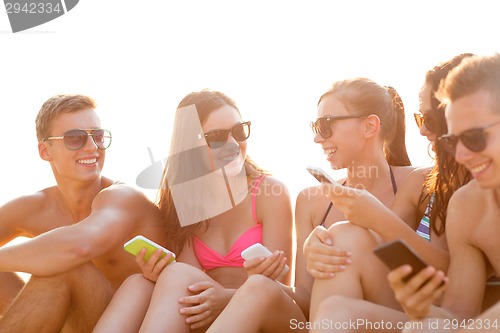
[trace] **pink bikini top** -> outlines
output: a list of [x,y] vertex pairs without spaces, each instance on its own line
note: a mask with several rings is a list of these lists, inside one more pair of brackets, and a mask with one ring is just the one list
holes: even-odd
[[252,212],[254,220],[256,224],[244,232],[233,244],[227,255],[222,255],[215,251],[194,235],[192,237],[194,251],[197,258],[202,267],[205,271],[220,267],[243,267],[244,260],[241,256],[241,252],[248,247],[256,243],[262,243],[263,239],[263,235],[262,224],[258,223],[256,208],[256,196],[259,185],[265,176],[260,176],[255,182],[251,192],[252,200]]

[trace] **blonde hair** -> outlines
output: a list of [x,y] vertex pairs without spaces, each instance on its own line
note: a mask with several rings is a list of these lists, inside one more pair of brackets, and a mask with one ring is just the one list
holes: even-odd
[[96,105],[95,101],[88,96],[80,95],[55,95],[47,100],[42,106],[35,120],[36,126],[36,133],[38,141],[42,141],[49,136],[51,123],[59,114],[80,111],[86,109],[95,109]]

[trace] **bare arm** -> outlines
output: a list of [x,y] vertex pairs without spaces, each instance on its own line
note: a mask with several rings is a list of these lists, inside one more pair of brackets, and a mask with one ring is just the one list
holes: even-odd
[[295,226],[297,239],[295,271],[296,300],[303,312],[307,317],[309,312],[311,292],[314,279],[307,271],[306,266],[306,259],[303,253],[303,247],[307,238],[313,229],[312,224],[312,218],[310,213],[308,210],[308,200],[307,193],[302,192],[297,196],[295,211]]
[[2,246],[14,239],[21,236],[30,236],[25,230],[27,226],[24,225],[29,218],[29,214],[33,211],[32,210],[37,208],[37,194],[21,197],[13,200],[0,207],[0,246]]
[[368,192],[363,190],[355,189],[339,185],[324,185],[336,207],[345,213],[350,222],[366,228],[372,229],[380,235],[385,242],[397,239],[403,239],[413,248],[430,264],[442,270],[446,271],[448,266],[449,256],[447,252],[435,246],[416,234],[415,230],[417,226],[416,222],[418,214],[418,201],[419,197],[425,177],[426,169],[417,169],[410,174],[398,192],[391,208],[386,207],[374,196]]
[[49,276],[67,271],[93,259],[98,256],[109,251],[125,240],[131,232],[136,222],[140,220],[145,209],[153,209],[150,203],[145,196],[131,188],[123,186],[114,186],[100,192],[94,200],[91,213],[87,218],[73,225],[62,227],[49,231],[20,244],[1,248],[0,253],[0,271],[20,271],[42,276]]
[[[449,246],[451,259],[448,274],[450,282],[445,294],[442,307],[462,318],[472,318],[480,313],[487,275],[487,270],[486,259],[483,253],[473,244],[472,240],[475,230],[477,230],[482,212],[480,200],[475,196],[474,189],[469,190],[469,186],[465,186],[457,191],[450,200],[447,215],[447,228],[446,233]],[[488,242],[487,237],[481,241]]]
[[[271,252],[278,250],[282,250],[287,259],[286,264],[292,268],[293,255],[292,250],[293,220],[291,203],[288,191],[284,184],[271,177],[266,177],[260,186],[261,190],[257,200],[257,215],[263,225],[263,245],[267,247]],[[287,285],[291,285],[291,276],[292,272],[290,269],[287,274],[277,279],[281,282]]]

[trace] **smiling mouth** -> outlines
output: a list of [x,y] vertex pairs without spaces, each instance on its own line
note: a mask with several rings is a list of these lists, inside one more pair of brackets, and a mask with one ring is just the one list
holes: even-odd
[[77,162],[78,164],[87,165],[95,164],[97,162],[97,158],[91,158],[89,159],[85,159],[77,160]]
[[337,150],[336,148],[329,148],[331,149],[327,149],[325,150],[325,154],[326,154],[328,158],[332,156]]
[[473,174],[477,174],[483,171],[488,167],[489,163],[483,163],[483,164],[473,167],[469,167],[470,172]]

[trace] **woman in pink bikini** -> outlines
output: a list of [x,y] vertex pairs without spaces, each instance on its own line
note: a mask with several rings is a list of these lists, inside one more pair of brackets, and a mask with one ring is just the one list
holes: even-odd
[[[171,234],[169,248],[178,254],[177,262],[166,265],[170,257],[166,256],[154,265],[161,251],[156,252],[146,264],[143,259],[144,252],[137,257],[145,275],[132,275],[119,289],[96,327],[95,332],[203,332],[222,311],[238,288],[251,276],[257,274],[276,281],[285,288],[291,284],[291,271],[285,272],[285,264],[292,268],[292,210],[289,194],[284,184],[272,177],[253,162],[246,154],[251,122],[243,120],[234,101],[218,91],[202,90],[188,95],[181,101],[177,111],[169,158],[165,167],[163,184],[159,194],[159,207],[165,218],[166,233]],[[283,303],[269,331],[276,332],[289,325],[287,317],[280,318],[279,312],[290,313],[296,318],[305,321],[304,315],[294,304],[293,299],[283,292]],[[256,243],[261,243],[273,252],[271,256],[244,261],[240,252]]]

